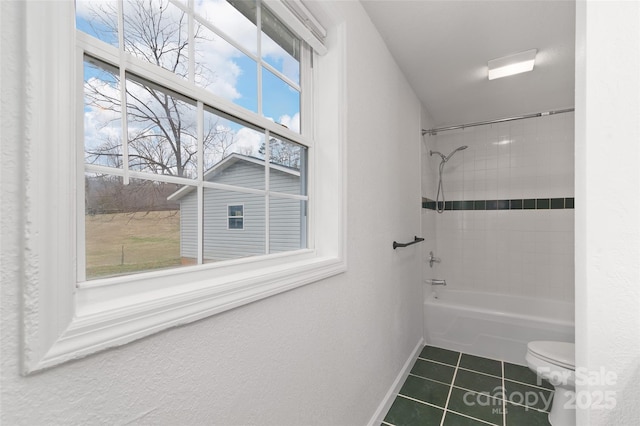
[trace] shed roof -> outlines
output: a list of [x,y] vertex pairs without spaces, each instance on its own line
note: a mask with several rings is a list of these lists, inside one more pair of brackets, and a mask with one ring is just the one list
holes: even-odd
[[[204,175],[204,181],[214,181],[216,176],[220,175],[225,170],[234,164],[241,162],[251,163],[263,166],[265,165],[265,161],[259,158],[236,153],[232,153],[211,167]],[[170,201],[177,201],[195,189],[195,186],[185,186],[183,187],[166,198]],[[270,168],[285,173],[295,176],[300,176],[300,170],[278,164],[270,163]]]

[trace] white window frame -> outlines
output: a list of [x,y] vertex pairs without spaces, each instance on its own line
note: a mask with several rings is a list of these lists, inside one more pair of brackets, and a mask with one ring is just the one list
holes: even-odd
[[[231,231],[244,231],[245,229],[245,219],[244,208],[244,204],[227,204],[227,229]],[[240,228],[231,228],[229,225],[229,220],[233,218],[234,219],[242,218],[242,227]],[[238,207],[239,205],[242,209],[242,216],[230,216],[229,213],[229,208],[232,207]]]
[[[82,78],[82,66],[78,64],[79,50],[75,48],[75,19],[73,2],[25,2],[25,36],[24,75],[26,97],[23,105],[25,165],[22,177],[25,189],[23,315],[23,374],[28,374],[109,348],[121,345],[171,327],[185,324],[344,272],[347,266],[345,253],[346,231],[345,149],[344,144],[346,127],[345,100],[345,47],[344,24],[335,25],[327,38],[327,55],[314,58],[313,102],[303,97],[321,123],[314,121],[313,140],[317,143],[309,145],[309,228],[323,230],[310,236],[308,249],[225,262],[219,265],[201,265],[113,278],[100,285],[77,286],[77,243],[84,238],[83,229],[77,229],[78,175],[83,170],[84,154],[77,149],[76,138],[81,137],[75,111],[83,96],[77,89],[78,78]],[[301,136],[265,119],[262,126],[273,133],[294,141]],[[229,110],[242,108],[230,104]]]

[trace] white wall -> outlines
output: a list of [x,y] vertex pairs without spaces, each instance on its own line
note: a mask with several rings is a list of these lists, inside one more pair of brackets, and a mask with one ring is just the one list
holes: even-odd
[[[446,155],[461,145],[470,146],[466,150],[456,153],[447,163],[444,171],[447,200],[490,200],[503,199],[564,197],[573,196],[574,188],[574,113],[563,113],[553,115],[474,127],[440,133],[435,136],[427,136],[427,144]],[[429,163],[439,164],[440,157],[432,156]]]
[[[522,296],[573,301],[574,295],[573,240],[574,209],[570,209],[524,210],[448,210],[436,216],[437,248],[436,256],[443,261],[427,272],[431,277],[445,279],[449,288],[501,293]],[[458,152],[446,163],[443,174],[445,195],[448,201],[479,200],[499,200],[574,197],[573,174],[574,151],[573,112],[555,115],[475,127],[425,137],[427,148],[447,155],[460,146],[467,145],[467,149]],[[424,168],[438,168],[440,156],[423,157]],[[431,173],[432,181],[428,183],[432,200],[436,198],[437,174]]]
[[597,380],[577,385],[578,401],[595,400],[609,394],[617,405],[613,410],[599,408],[579,410],[577,420],[578,425],[637,425],[640,414],[640,230],[640,3],[620,1],[593,2],[580,0],[577,4],[576,65],[576,196],[582,201],[576,205],[576,361],[578,368],[588,368],[591,372],[605,371],[616,375],[616,380]]
[[[430,143],[430,135],[422,135],[421,152],[421,174],[422,196],[428,199],[435,200],[436,196],[436,186],[438,174],[438,163],[430,159],[434,157],[429,156],[429,149],[435,149]],[[427,109],[423,105],[422,118],[422,129],[429,129],[433,128],[433,121]]]
[[20,104],[28,89],[22,79],[31,71],[23,64],[21,52],[22,6],[19,2],[2,2],[2,200],[0,204],[2,232],[1,370],[1,424],[49,425],[56,424],[291,424],[366,424],[422,336],[420,269],[420,249],[391,250],[392,241],[408,239],[420,232],[420,104],[358,2],[335,3],[335,16],[346,21],[348,233],[347,253],[349,265],[347,273],[185,326],[27,377],[19,377],[21,316],[20,291],[26,272],[21,267],[21,211],[27,201],[17,177],[23,164]]

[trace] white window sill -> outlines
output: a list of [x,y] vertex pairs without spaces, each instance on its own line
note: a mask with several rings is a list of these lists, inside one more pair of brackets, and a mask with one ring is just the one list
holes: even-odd
[[[302,260],[258,269],[252,268],[250,272],[239,271],[233,274],[226,274],[220,279],[201,279],[184,285],[139,292],[135,295],[125,295],[115,286],[100,286],[80,288],[76,295],[76,312],[70,324],[32,371],[40,370],[105,349],[121,345],[171,327],[185,324],[338,274],[346,270],[345,262],[339,258],[313,257]],[[169,274],[165,277],[187,277],[191,274]]]

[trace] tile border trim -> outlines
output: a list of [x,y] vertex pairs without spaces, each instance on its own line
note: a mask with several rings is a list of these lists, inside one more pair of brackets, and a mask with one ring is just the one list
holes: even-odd
[[[541,198],[519,199],[485,200],[468,200],[446,201],[444,205],[444,210],[450,211],[471,210],[542,210],[569,209],[574,209],[574,197],[567,197],[563,198]],[[422,209],[436,210],[436,201],[422,197]],[[440,207],[443,202],[439,202]]]

